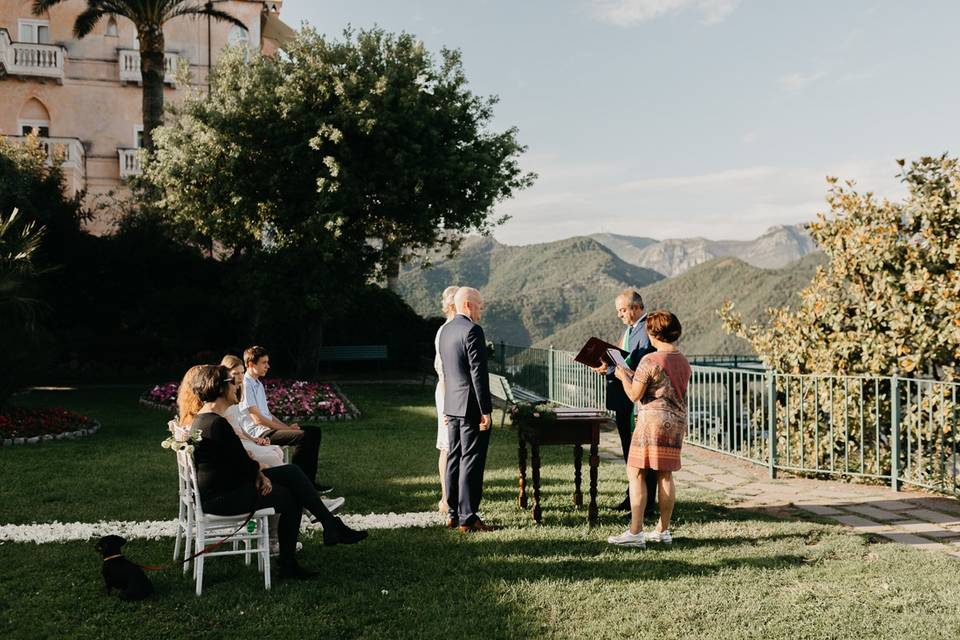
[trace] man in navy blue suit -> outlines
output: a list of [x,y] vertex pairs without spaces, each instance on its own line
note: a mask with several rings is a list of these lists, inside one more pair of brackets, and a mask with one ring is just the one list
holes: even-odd
[[470,287],[460,287],[454,298],[457,315],[440,330],[439,349],[444,377],[444,413],[447,426],[449,444],[446,477],[449,528],[458,527],[464,533],[496,530],[494,526],[484,523],[479,515],[479,507],[482,496],[484,471],[492,421],[492,403],[489,387],[486,341],[483,331],[479,324],[484,306],[480,292]]
[[[635,369],[644,355],[655,351],[646,332],[646,314],[642,298],[639,293],[632,289],[626,289],[619,294],[615,300],[617,315],[627,328],[616,344],[629,353],[625,359],[630,369]],[[625,394],[622,383],[614,375],[615,367],[603,365],[594,370],[606,376],[606,408],[614,411],[624,459],[628,457],[634,422],[634,405]],[[648,493],[645,516],[650,517],[653,513],[657,489],[656,474],[648,473],[645,477]],[[630,512],[629,489],[626,498],[617,506],[619,510]]]

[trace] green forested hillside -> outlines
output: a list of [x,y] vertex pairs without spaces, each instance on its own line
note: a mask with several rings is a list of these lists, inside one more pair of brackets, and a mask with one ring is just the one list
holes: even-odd
[[[736,258],[718,258],[699,265],[677,276],[659,281],[640,290],[648,310],[665,308],[677,314],[685,328],[680,349],[689,354],[751,354],[752,350],[748,343],[724,332],[717,311],[726,299],[732,299],[746,320],[764,319],[766,308],[796,303],[798,292],[809,283],[817,267],[825,258],[817,251],[781,269],[763,269],[749,265]],[[536,346],[553,346],[560,349],[577,350],[590,335],[614,340],[623,332],[623,326],[616,316],[611,297],[604,305],[582,319],[566,326],[554,334],[538,342]]]
[[663,278],[660,273],[625,263],[595,240],[580,237],[549,243],[516,247],[502,245],[490,238],[470,238],[457,257],[439,262],[427,270],[407,269],[400,276],[400,293],[417,312],[423,315],[439,315],[440,294],[450,284],[474,286],[482,291],[487,304],[483,324],[488,336],[514,344],[527,345],[541,340],[589,315],[593,310],[612,300],[618,291],[628,286],[643,287]]

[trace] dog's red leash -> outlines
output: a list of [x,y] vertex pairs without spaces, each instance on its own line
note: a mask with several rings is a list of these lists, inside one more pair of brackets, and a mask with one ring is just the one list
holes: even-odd
[[178,562],[170,562],[159,565],[138,565],[146,571],[159,571],[170,567],[182,565],[201,555],[215,550],[224,544],[231,538],[241,531],[253,518],[255,512],[252,511],[238,528],[222,539],[189,556]]

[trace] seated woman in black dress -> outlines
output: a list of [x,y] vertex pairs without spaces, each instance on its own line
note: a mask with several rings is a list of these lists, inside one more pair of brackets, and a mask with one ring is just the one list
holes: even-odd
[[[181,387],[191,389],[204,404],[192,421],[192,427],[200,430],[202,438],[193,451],[204,512],[221,515],[244,514],[261,508],[272,507],[279,513],[279,561],[281,578],[306,578],[317,575],[299,566],[294,556],[303,508],[307,510],[322,523],[324,545],[353,544],[367,537],[367,532],[353,530],[331,514],[322,503],[313,485],[298,466],[290,465],[263,468],[248,455],[241,442],[222,413],[237,401],[237,389],[233,378],[224,366],[198,365],[188,370]],[[185,427],[184,420],[190,420],[190,416],[181,416],[181,424]]]

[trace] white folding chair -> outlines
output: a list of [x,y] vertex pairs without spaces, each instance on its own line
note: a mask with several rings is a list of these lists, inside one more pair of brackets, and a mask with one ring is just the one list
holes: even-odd
[[[181,544],[183,542],[184,558],[190,553],[193,530],[194,513],[193,506],[193,497],[191,492],[189,471],[185,457],[177,454],[178,476],[178,518],[173,557],[174,561],[180,559]],[[188,430],[181,428],[176,420],[170,420],[168,424],[168,429],[175,438],[181,440],[186,439]],[[183,573],[187,572],[190,564],[189,562],[183,562]]]
[[[268,516],[275,514],[274,508],[266,508],[255,511],[250,521],[256,525],[254,532],[249,532],[246,526],[237,530],[246,521],[248,514],[224,515],[214,515],[204,513],[200,496],[195,467],[191,453],[177,452],[178,462],[182,459],[188,471],[189,484],[193,499],[193,530],[194,552],[194,575],[196,583],[196,594],[201,596],[205,560],[212,557],[231,555],[244,555],[245,563],[249,566],[251,554],[256,556],[258,568],[264,575],[265,589],[269,590],[271,586],[269,532]],[[200,554],[207,547],[216,544],[232,533],[230,540],[236,544],[226,549],[216,548]],[[238,541],[244,543],[241,550],[237,546]]]

